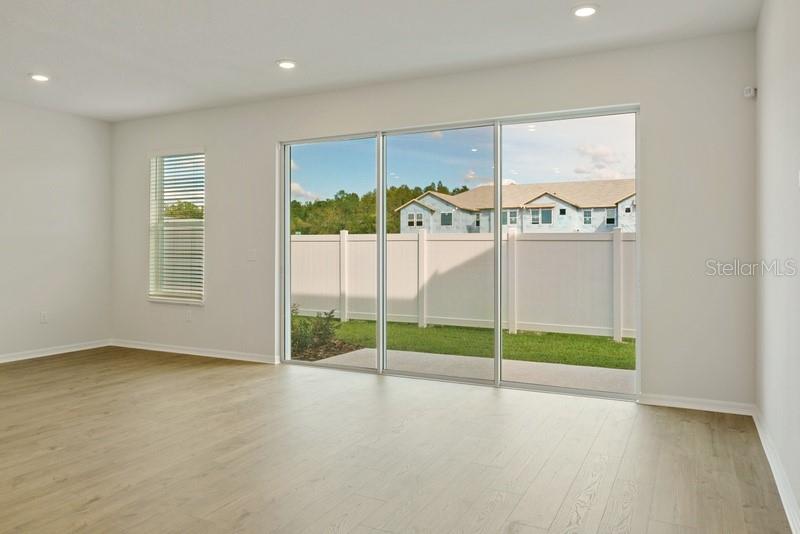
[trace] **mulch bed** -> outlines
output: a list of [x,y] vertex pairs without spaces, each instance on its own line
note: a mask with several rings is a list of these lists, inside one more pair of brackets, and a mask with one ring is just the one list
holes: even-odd
[[299,352],[292,352],[292,359],[307,361],[316,361],[325,359],[334,356],[360,349],[360,346],[350,344],[337,339],[334,340],[324,345],[309,348]]

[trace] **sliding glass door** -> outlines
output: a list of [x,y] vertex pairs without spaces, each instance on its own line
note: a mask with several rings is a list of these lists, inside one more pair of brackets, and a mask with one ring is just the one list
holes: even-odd
[[286,146],[284,154],[289,198],[285,253],[288,257],[289,341],[285,346],[291,360],[321,364],[376,369],[377,365],[376,337],[377,285],[376,189],[377,142],[375,137],[292,144]]
[[286,207],[284,243],[286,312],[285,359],[319,364],[373,369],[380,373],[408,374],[504,384],[635,394],[637,302],[636,219],[636,109],[610,112],[541,115],[527,120],[517,118],[460,126],[378,133],[358,138],[284,144]]
[[396,134],[385,136],[386,215],[387,226],[386,241],[387,370],[398,372],[481,380],[494,380],[494,276],[493,193],[494,129],[491,125]]
[[510,223],[503,227],[503,322],[502,379],[509,382],[630,394],[634,394],[636,271],[635,253],[636,209],[636,113],[606,115],[512,123],[502,125],[503,218]]

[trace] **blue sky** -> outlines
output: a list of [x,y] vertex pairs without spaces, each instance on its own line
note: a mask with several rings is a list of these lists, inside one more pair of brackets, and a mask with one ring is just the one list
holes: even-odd
[[[581,180],[633,178],[635,167],[635,115],[627,114],[503,126],[503,182],[526,183]],[[492,131],[490,127],[470,128],[388,136],[386,149],[388,185],[424,186],[440,180],[450,188],[466,185],[471,188],[490,182],[493,172]],[[374,138],[295,145],[291,147],[292,199],[304,201],[331,197],[340,190],[362,194],[375,188],[376,142]]]

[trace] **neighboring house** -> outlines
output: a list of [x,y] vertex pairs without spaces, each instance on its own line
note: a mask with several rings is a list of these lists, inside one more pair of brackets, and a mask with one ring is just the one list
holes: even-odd
[[[628,232],[635,232],[636,220],[635,180],[631,179],[605,180],[505,185],[502,189],[503,210],[501,216],[501,223],[504,230],[512,227],[523,233],[548,232],[607,232],[619,227]],[[494,187],[480,186],[460,194],[452,195],[429,191],[399,207],[401,233],[413,232],[424,229],[432,233],[477,233],[493,231],[493,219]]]

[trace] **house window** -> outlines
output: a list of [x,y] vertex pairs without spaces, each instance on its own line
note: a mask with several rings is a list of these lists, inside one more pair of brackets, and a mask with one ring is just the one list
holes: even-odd
[[477,213],[475,216],[475,221],[474,225],[477,227],[480,227],[480,213]]
[[409,213],[407,217],[407,224],[409,227],[413,227],[414,225],[415,214],[411,213]]
[[535,225],[542,224],[552,224],[552,209],[546,208],[548,209],[537,208],[531,210],[531,224]]
[[631,213],[631,207],[626,207],[625,209],[625,213]]
[[418,227],[422,227],[423,225],[423,217],[422,213],[417,213],[416,216],[416,226]]
[[590,209],[584,209],[583,212],[583,223],[586,225],[591,225],[592,223],[592,210]]
[[606,211],[606,224],[608,225],[615,226],[616,224],[616,208],[607,208]]
[[205,156],[202,152],[151,158],[149,288],[148,293],[150,297],[202,302],[204,296],[205,178]]
[[559,211],[559,215],[566,215],[566,209],[564,208],[560,208]]
[[453,216],[452,212],[447,212],[449,213],[441,213],[441,226],[452,226],[452,222]]
[[503,211],[501,220],[503,225],[509,224],[509,220],[511,225],[516,225],[518,218],[518,214],[517,210],[509,210],[507,211]]

